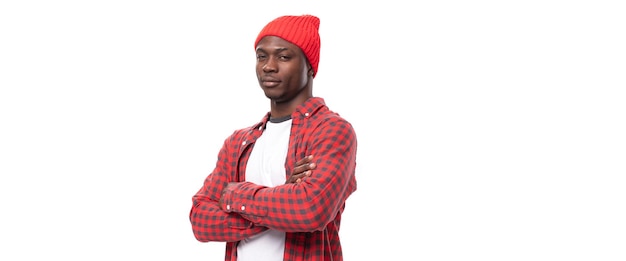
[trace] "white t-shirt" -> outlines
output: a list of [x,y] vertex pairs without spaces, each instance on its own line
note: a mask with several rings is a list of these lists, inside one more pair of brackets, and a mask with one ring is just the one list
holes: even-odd
[[[271,187],[284,184],[286,180],[286,175],[284,166],[287,154],[292,120],[288,119],[284,121],[276,123],[268,122],[265,130],[255,144],[247,163],[245,176],[247,181],[266,186]],[[237,251],[238,261],[256,261],[260,260],[267,261],[282,261],[284,256],[285,232],[270,229],[262,233],[241,241],[237,247]]]

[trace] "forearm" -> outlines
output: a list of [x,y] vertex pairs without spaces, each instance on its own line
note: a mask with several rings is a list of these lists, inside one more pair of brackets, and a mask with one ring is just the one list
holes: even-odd
[[215,241],[222,242],[232,242],[241,240],[265,231],[267,227],[258,226],[236,213],[228,213],[220,209],[218,203],[203,196],[197,195],[193,197],[193,204],[189,216],[194,235],[198,241],[205,242]]
[[343,204],[347,198],[355,190],[354,173],[348,165],[345,170],[325,172],[321,170],[313,172],[317,174],[297,184],[287,184],[274,187],[266,187],[247,182],[242,182],[230,187],[223,196],[220,207],[225,211],[231,213],[236,213],[258,226],[267,227],[287,232],[309,232],[321,230],[330,222],[334,220],[337,214],[342,210]]

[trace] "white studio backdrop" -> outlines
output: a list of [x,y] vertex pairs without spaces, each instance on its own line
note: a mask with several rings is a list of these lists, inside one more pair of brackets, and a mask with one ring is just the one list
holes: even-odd
[[626,66],[625,9],[615,1],[361,1],[348,4],[335,1],[243,1],[213,3],[209,1],[129,1],[3,1],[0,5],[0,220],[1,260],[223,260],[224,243],[199,243],[194,239],[188,219],[192,198],[213,166],[222,141],[235,129],[255,123],[270,107],[255,80],[253,41],[263,25],[279,15],[311,13],[321,17],[322,50],[319,73],[314,84],[315,94],[325,98],[328,105],[353,123],[359,139],[358,191],[348,200],[341,231],[345,260],[626,260],[625,187],[626,132],[624,95]]

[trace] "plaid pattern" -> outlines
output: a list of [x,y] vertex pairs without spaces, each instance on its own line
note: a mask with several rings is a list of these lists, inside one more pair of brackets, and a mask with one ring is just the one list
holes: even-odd
[[[202,187],[192,198],[193,204],[189,215],[193,232],[197,240],[204,242],[217,241],[226,243],[225,261],[236,261],[236,245],[238,241],[271,228],[287,232],[286,236],[284,260],[296,261],[305,260],[328,260],[339,261],[343,260],[339,234],[341,215],[345,207],[345,201],[356,189],[355,169],[356,164],[357,141],[355,132],[351,124],[329,109],[322,98],[313,97],[298,107],[292,115],[292,129],[285,167],[287,176],[292,173],[295,163],[307,155],[312,155],[317,166],[310,177],[304,178],[301,183],[267,187],[248,182],[243,182],[246,164],[254,143],[260,136],[269,118],[269,112],[262,121],[250,127],[237,130],[226,139],[219,153],[215,168],[207,177]],[[218,203],[223,189],[229,182],[240,182],[224,193],[223,207],[227,211],[222,211]]]

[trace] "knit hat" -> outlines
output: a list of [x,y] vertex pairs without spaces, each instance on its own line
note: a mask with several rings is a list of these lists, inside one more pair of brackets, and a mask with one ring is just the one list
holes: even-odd
[[257,37],[254,45],[255,49],[261,39],[266,36],[277,36],[299,47],[303,52],[307,58],[313,69],[314,75],[314,78],[317,73],[319,61],[321,43],[319,33],[319,27],[320,21],[318,17],[311,15],[301,15],[299,16],[288,15],[284,16],[281,16],[268,23],[261,31]]

